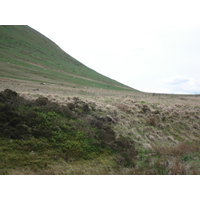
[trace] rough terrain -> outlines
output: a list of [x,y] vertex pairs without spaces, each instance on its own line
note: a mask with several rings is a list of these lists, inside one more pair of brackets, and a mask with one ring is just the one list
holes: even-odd
[[[89,105],[89,109],[95,108],[96,114],[100,113],[104,115],[112,124],[117,137],[122,136],[134,142],[138,154],[135,161],[135,167],[130,168],[126,167],[121,168],[116,171],[112,168],[98,171],[99,164],[92,160],[89,164],[83,164],[84,170],[77,167],[72,169],[74,163],[68,164],[68,169],[64,169],[63,166],[59,166],[58,169],[53,168],[41,173],[64,174],[153,174],[200,174],[200,153],[199,149],[200,139],[200,96],[196,95],[178,95],[156,94],[133,92],[117,91],[105,90],[88,87],[78,87],[74,85],[67,86],[52,84],[45,84],[41,82],[33,82],[3,78],[0,78],[0,90],[9,89],[16,91],[25,99],[36,99],[41,96],[46,97],[51,101],[64,106],[75,103],[77,98]],[[12,173],[21,173],[23,172],[15,171]],[[34,173],[25,171],[24,173]],[[96,166],[96,170],[92,167]],[[106,166],[110,164],[106,163]]]

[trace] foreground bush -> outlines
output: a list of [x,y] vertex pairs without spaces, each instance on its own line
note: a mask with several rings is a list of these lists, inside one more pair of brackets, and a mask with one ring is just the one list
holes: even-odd
[[[0,156],[0,173],[3,174],[9,173],[9,170],[18,168],[23,169],[27,168],[33,170],[37,173],[39,170],[47,168],[54,163],[61,163],[65,162],[69,163],[84,160],[90,160],[102,157],[108,157],[112,156],[114,163],[118,166],[125,166],[134,167],[134,159],[137,154],[133,141],[130,141],[123,137],[116,137],[116,133],[112,130],[112,124],[108,118],[96,116],[85,103],[76,101],[74,106],[61,106],[55,103],[50,102],[46,97],[40,97],[33,101],[29,101],[22,98],[15,92],[7,89],[0,93],[0,135],[1,139]],[[75,107],[80,108],[75,111]]]

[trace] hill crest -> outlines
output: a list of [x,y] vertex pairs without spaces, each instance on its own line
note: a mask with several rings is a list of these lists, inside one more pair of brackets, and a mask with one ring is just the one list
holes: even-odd
[[59,46],[43,35],[37,31],[28,26],[0,26],[0,76],[9,78],[43,82],[49,83],[60,84],[74,84],[79,87],[83,86],[88,87],[93,87],[105,89],[116,90],[122,90],[137,91],[129,87],[107,77],[102,75],[86,66],[62,50]]

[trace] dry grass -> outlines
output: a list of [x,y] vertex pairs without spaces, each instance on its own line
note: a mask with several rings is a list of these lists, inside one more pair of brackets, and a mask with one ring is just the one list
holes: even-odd
[[174,156],[174,157],[178,156],[182,156],[186,154],[193,153],[199,151],[200,147],[199,148],[199,144],[195,144],[191,145],[181,142],[177,144],[176,145],[171,147],[169,146],[154,146],[153,148],[156,154],[161,155]]

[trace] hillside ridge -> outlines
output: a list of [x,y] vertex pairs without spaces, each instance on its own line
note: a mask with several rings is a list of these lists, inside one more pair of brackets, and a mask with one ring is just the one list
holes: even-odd
[[[122,90],[137,91],[125,85],[100,74],[94,70],[89,68],[85,65],[74,58],[65,52],[55,43],[37,31],[28,26],[23,26],[0,26],[0,77],[15,78],[24,80],[26,79],[38,81],[43,82],[58,82],[64,84],[73,83],[80,87],[82,86],[86,86],[99,88],[113,90]],[[34,74],[37,76],[36,80],[32,78]]]

